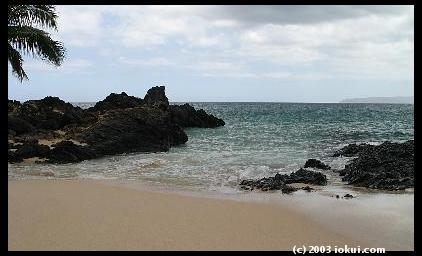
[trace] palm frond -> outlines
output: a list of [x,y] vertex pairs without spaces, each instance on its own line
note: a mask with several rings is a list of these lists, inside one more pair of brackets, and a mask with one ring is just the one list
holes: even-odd
[[50,36],[50,34],[42,30],[44,28],[51,28],[57,31],[57,15],[55,11],[55,7],[51,5],[8,5],[8,59],[13,69],[13,74],[17,76],[20,80],[27,79],[27,76],[22,66],[23,62],[22,54],[32,54],[33,57],[39,57],[57,66],[61,64],[65,56],[65,49],[62,43],[54,40]]
[[22,66],[23,62],[22,56],[21,55],[17,50],[13,48],[13,47],[9,42],[8,47],[8,59],[11,65],[13,70],[13,74],[18,77],[18,78],[21,82],[25,79],[26,81],[28,78]]
[[8,5],[8,19],[9,25],[20,26],[34,26],[39,25],[37,26],[52,28],[57,30],[57,22],[56,24],[57,15],[55,11],[55,7],[51,5]]
[[61,64],[65,56],[65,49],[61,43],[52,39],[48,33],[42,30],[28,26],[8,26],[8,42],[18,50],[22,51],[27,54],[31,54],[35,57],[39,56],[41,59],[46,60],[57,66]]

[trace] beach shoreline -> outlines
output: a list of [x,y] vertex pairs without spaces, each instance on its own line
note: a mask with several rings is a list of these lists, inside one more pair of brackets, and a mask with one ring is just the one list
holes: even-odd
[[[8,250],[284,250],[291,251],[294,245],[343,246],[381,246],[377,243],[362,240],[354,233],[342,232],[341,228],[336,230],[306,213],[307,209],[298,207],[302,197],[290,198],[281,203],[274,203],[274,197],[267,200],[244,200],[248,194],[242,194],[239,200],[222,199],[202,196],[177,193],[168,190],[158,191],[142,185],[135,190],[134,185],[105,181],[49,180],[26,180],[18,181],[8,180]],[[411,247],[391,248],[413,250],[413,243]],[[321,214],[316,210],[315,215]]]

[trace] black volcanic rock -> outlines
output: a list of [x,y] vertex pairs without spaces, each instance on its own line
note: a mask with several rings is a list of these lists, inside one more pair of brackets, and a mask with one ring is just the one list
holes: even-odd
[[289,194],[298,190],[300,189],[287,185],[283,186],[281,189],[282,193],[287,194]]
[[171,121],[168,113],[156,108],[136,107],[136,108],[112,110],[103,115],[100,120],[83,131],[74,138],[87,143],[99,154],[102,155],[108,155],[132,152],[153,152],[168,151],[171,146],[183,144],[188,140],[187,136],[181,127]]
[[8,113],[11,114],[15,113],[20,109],[22,105],[19,101],[15,100],[8,100]]
[[112,93],[103,100],[96,103],[95,106],[88,109],[90,111],[97,111],[104,112],[109,110],[120,109],[131,108],[136,107],[142,104],[143,100],[139,98],[132,96],[128,96],[124,91],[120,94]]
[[31,143],[25,144],[18,148],[15,153],[23,158],[38,157],[46,157],[49,153],[50,149],[49,146],[45,145],[38,144],[38,142],[36,143]]
[[358,144],[353,143],[346,146],[337,151],[333,154],[333,157],[343,156],[350,157],[356,156],[358,153],[366,149],[373,147],[374,146],[366,143]]
[[18,135],[26,133],[30,133],[34,131],[35,129],[32,124],[27,121],[23,119],[12,115],[8,115],[8,127],[9,133],[13,133],[13,135]]
[[[129,96],[125,93],[117,94],[112,93],[102,101],[98,102],[95,106],[85,110],[63,101],[56,97],[47,97],[41,100],[33,100],[22,103],[16,101],[8,100],[8,161],[12,163],[34,156],[47,158],[47,162],[58,163],[72,163],[108,155],[135,152],[159,152],[168,151],[170,147],[186,143],[188,139],[182,127],[213,127],[224,125],[224,121],[208,114],[203,110],[196,110],[188,105],[180,108],[176,106],[170,110],[169,102],[165,94],[165,86],[151,88],[146,94],[145,99]],[[38,145],[38,139],[52,140],[51,139],[62,141],[49,148],[48,146]],[[71,140],[85,144],[75,144]]]
[[21,162],[23,159],[35,157],[45,158],[48,157],[50,149],[48,145],[42,145],[38,144],[38,141],[33,142],[33,141],[17,146],[11,146],[17,150],[13,151],[9,150],[8,155],[8,161],[13,163],[14,162]]
[[325,164],[319,160],[315,159],[308,159],[305,164],[304,167],[304,168],[308,168],[308,167],[320,169],[327,170],[331,169],[331,167]]
[[302,183],[318,185],[325,185],[327,184],[327,180],[326,175],[323,174],[319,172],[315,172],[301,168],[298,171],[291,173],[289,179],[288,177],[287,183]]
[[8,150],[8,162],[11,163],[15,163],[22,162],[23,160],[23,158],[15,153],[14,151],[10,150]]
[[[38,144],[38,140],[35,138],[31,136],[20,136],[15,138],[15,142],[23,144]],[[19,147],[19,146],[20,145],[16,146]]]
[[410,140],[403,143],[394,143],[388,141],[376,146],[361,146],[356,158],[351,160],[339,174],[343,176],[342,180],[347,182],[352,185],[362,187],[389,190],[400,190],[412,187],[414,187],[414,140]]
[[66,103],[57,97],[52,97],[48,96],[40,100],[33,100],[27,101],[22,104],[20,104],[15,101],[9,101],[9,111],[8,116],[9,126],[9,130],[13,131],[18,135],[24,133],[34,132],[38,130],[58,130],[69,124],[80,124],[91,121],[93,119],[92,115],[84,111],[78,107],[74,107],[71,103]]
[[354,198],[354,196],[350,194],[348,194],[348,193],[344,195],[344,198],[349,199],[350,198]]
[[193,127],[208,128],[212,128],[225,125],[224,121],[210,114],[208,114],[202,109],[197,110],[187,103],[182,105],[171,105],[169,109],[170,114],[173,121],[174,122],[183,127]]
[[169,102],[168,99],[165,94],[165,87],[163,86],[158,86],[150,88],[147,92],[147,93],[144,98],[144,104],[145,104],[150,107],[158,108],[162,110],[167,110],[169,106]]
[[[327,179],[325,175],[321,173],[308,170],[302,168],[297,171],[290,174],[291,175],[277,173],[274,177],[266,177],[256,180],[242,180],[239,185],[241,189],[248,190],[254,190],[255,188],[259,189],[263,191],[274,190],[282,190],[283,193],[290,193],[295,191],[299,189],[286,185],[293,183],[302,183],[318,185],[327,185]],[[308,186],[301,188],[308,192],[313,189]]]
[[77,145],[70,141],[62,141],[52,145],[52,148],[49,153],[48,158],[48,162],[53,163],[57,163],[61,164],[68,163],[73,163],[95,158],[97,155],[93,149],[86,146]]
[[308,186],[303,187],[301,188],[307,192],[310,192],[314,190],[314,189]]

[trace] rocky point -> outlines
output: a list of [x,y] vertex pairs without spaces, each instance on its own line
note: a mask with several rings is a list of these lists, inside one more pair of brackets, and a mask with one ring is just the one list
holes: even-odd
[[201,109],[197,110],[188,104],[180,105],[170,105],[163,85],[149,89],[144,99],[130,96],[123,92],[119,94],[112,93],[93,107],[86,109],[74,106],[56,97],[49,97],[39,100],[32,100],[22,103],[9,99],[8,106],[8,162],[13,163],[20,162],[26,159],[35,157],[39,158],[39,162],[66,163],[78,162],[108,155],[135,152],[157,152],[168,151],[170,147],[186,143],[188,138],[183,128],[188,127],[203,127],[212,128],[225,125],[224,121],[207,113]]

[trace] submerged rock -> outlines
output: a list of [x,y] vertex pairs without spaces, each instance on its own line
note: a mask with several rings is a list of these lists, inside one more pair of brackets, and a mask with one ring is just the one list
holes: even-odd
[[325,164],[319,160],[315,159],[308,159],[305,164],[304,167],[304,168],[308,168],[308,167],[320,169],[326,170],[331,169],[331,167]]
[[414,141],[410,140],[402,143],[385,142],[379,145],[356,145],[354,143],[352,147],[347,146],[346,148],[353,148],[354,153],[358,147],[357,158],[353,159],[346,165],[344,169],[339,172],[341,176],[345,176],[341,179],[351,185],[362,187],[389,190],[399,190],[414,187]]

